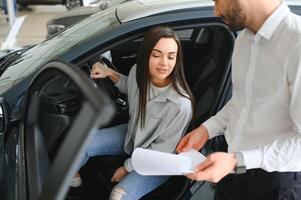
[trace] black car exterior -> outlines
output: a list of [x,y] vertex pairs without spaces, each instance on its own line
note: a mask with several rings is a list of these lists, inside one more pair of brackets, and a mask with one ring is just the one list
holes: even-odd
[[[231,58],[235,39],[235,35],[220,19],[213,16],[212,1],[187,0],[171,1],[139,1],[128,2],[97,13],[50,39],[30,48],[11,53],[0,59],[0,157],[1,199],[17,200],[34,200],[75,199],[94,199],[105,198],[110,188],[106,175],[110,170],[110,164],[104,169],[99,170],[103,163],[111,163],[105,158],[92,158],[83,170],[83,180],[90,196],[81,195],[68,192],[70,180],[75,172],[81,154],[87,146],[95,128],[110,126],[114,124],[123,123],[128,120],[126,98],[112,87],[108,81],[93,82],[89,77],[91,65],[102,54],[110,50],[113,64],[120,73],[127,75],[131,67],[136,61],[136,53],[145,31],[154,26],[161,25],[168,25],[178,32],[183,48],[185,72],[189,85],[196,99],[196,110],[197,120],[191,123],[190,129],[192,129],[217,112],[227,101],[231,95]],[[214,199],[214,191],[210,184],[201,182],[192,182],[181,176],[171,177],[167,183],[142,198],[143,200],[166,199],[174,200],[179,199]],[[205,154],[219,149],[221,138],[216,138],[208,143],[203,150]],[[300,5],[291,8],[297,12]]]

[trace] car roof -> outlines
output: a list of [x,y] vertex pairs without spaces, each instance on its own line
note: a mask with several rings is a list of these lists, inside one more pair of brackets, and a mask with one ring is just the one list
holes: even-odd
[[118,18],[121,23],[122,23],[149,16],[154,15],[161,13],[173,11],[177,10],[194,9],[198,7],[213,7],[214,3],[212,0],[163,0],[165,1],[159,0],[132,0],[119,5],[116,12]]
[[[119,20],[122,23],[149,16],[154,15],[161,13],[173,11],[178,10],[192,9],[204,7],[214,7],[214,0],[163,0],[165,1],[159,0],[132,0],[119,5],[117,8],[116,13]],[[290,6],[301,6],[301,0],[284,0]]]

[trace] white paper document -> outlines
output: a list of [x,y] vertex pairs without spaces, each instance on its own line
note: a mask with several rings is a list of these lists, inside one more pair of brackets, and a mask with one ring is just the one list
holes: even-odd
[[178,154],[166,153],[158,151],[151,150],[140,148],[136,148],[132,155],[132,162],[134,170],[138,173],[142,175],[182,175],[186,173],[192,173],[196,166],[202,162],[207,158],[199,152],[193,149],[189,150],[189,151]]

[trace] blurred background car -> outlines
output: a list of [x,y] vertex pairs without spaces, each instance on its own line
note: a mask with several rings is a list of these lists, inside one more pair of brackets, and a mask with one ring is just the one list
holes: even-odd
[[102,10],[104,10],[108,8],[122,3],[127,1],[129,0],[97,0],[96,2],[95,0],[91,6],[87,6],[75,8],[66,12],[59,14],[47,22],[47,34],[46,38],[50,38],[50,37],[58,32],[63,30],[72,25],[77,23],[85,18]]
[[89,6],[91,7],[83,7],[75,8],[66,12],[60,14],[56,16],[48,21],[46,26],[47,28],[47,34],[46,38],[49,38],[59,32],[76,23],[77,23],[87,17],[101,10],[103,10],[99,7],[95,7]]
[[65,5],[67,9],[70,9],[84,5],[83,4],[83,0],[17,0],[17,3],[22,6],[35,5],[51,5],[60,4]]

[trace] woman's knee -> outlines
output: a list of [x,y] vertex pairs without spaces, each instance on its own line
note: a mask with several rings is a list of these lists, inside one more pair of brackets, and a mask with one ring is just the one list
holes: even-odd
[[115,186],[112,191],[110,195],[110,200],[120,200],[124,199],[123,197],[128,194],[126,192],[122,187],[118,186]]

